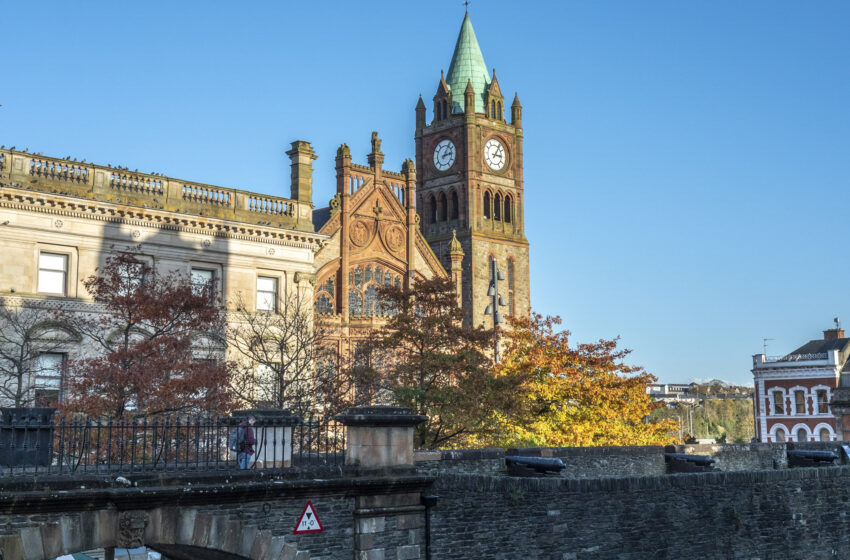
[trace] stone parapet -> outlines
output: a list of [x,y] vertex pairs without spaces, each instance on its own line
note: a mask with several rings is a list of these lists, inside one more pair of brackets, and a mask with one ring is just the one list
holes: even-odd
[[380,406],[366,406],[352,408],[335,418],[346,426],[346,464],[367,467],[408,466],[413,464],[413,427],[425,421],[425,416],[413,414],[410,409],[400,407]]

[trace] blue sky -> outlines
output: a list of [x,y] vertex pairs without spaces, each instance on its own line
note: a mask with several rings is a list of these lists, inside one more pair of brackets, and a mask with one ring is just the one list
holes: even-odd
[[[762,350],[762,337],[770,338],[768,354],[784,354],[830,327],[834,316],[850,318],[850,304],[842,289],[850,273],[850,260],[844,254],[844,210],[850,207],[850,32],[850,3],[843,0],[795,1],[559,1],[528,3],[476,0],[469,10],[487,65],[495,67],[506,98],[518,90],[523,106],[527,236],[531,244],[532,305],[537,312],[560,315],[576,342],[619,336],[634,361],[667,382],[714,377],[751,384],[751,355]],[[0,143],[60,157],[65,155],[188,179],[282,195],[288,194],[288,161],[283,153],[293,139],[306,139],[316,148],[314,201],[322,207],[334,192],[333,154],[340,143],[348,142],[355,160],[364,164],[372,129],[381,132],[387,168],[396,169],[413,153],[414,106],[419,92],[430,102],[442,69],[447,69],[463,15],[461,1],[387,2],[13,2],[3,7],[4,65],[0,80]]]

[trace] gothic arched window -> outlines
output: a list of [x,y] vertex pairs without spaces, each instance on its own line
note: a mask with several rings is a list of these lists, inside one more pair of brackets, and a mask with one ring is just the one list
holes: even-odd
[[458,196],[456,191],[452,190],[450,197],[451,197],[450,201],[451,213],[450,220],[457,220],[459,216],[459,201]]
[[494,200],[494,206],[493,210],[494,220],[501,220],[501,201],[502,203],[501,195],[496,194]]
[[504,221],[507,223],[511,223],[512,217],[512,198],[509,194],[505,196],[504,213]]
[[438,211],[438,215],[437,217],[439,221],[445,221],[447,218],[447,199],[445,193],[441,192],[439,195]]
[[329,277],[324,285],[324,290],[327,291],[332,297],[334,294],[334,281],[333,277]]
[[429,223],[437,223],[437,206],[435,198],[433,196],[429,196],[427,201],[429,216]]
[[333,313],[333,305],[331,300],[327,294],[322,293],[317,299],[315,303],[315,311],[318,313]]
[[375,285],[371,283],[365,292],[365,305],[364,314],[370,316],[374,314],[379,314],[378,299],[378,293]]
[[351,290],[349,293],[349,315],[362,315],[363,311],[363,302],[362,297],[359,292],[355,290]]
[[495,119],[497,117],[496,108],[496,101],[494,100],[492,101],[491,102],[491,118]]
[[359,267],[355,269],[354,274],[354,285],[359,289],[363,288],[362,287],[362,269]]
[[390,286],[392,282],[392,276],[389,270],[385,272],[384,280],[384,284],[388,286]]
[[364,284],[368,284],[372,279],[372,269],[370,265],[367,265],[365,269],[364,276],[363,280]]
[[489,192],[485,192],[483,202],[483,213],[484,219],[490,219],[491,215],[491,209],[490,196]]
[[502,106],[501,102],[498,102],[497,107],[497,111],[494,117],[494,118],[498,119],[501,117],[502,111]]

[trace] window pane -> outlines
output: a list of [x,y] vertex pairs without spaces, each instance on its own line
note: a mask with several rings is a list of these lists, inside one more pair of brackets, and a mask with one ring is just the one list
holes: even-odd
[[800,428],[797,432],[797,441],[799,442],[803,442],[807,441],[806,433],[804,429]]
[[43,353],[39,355],[35,380],[35,386],[41,388],[56,390],[60,390],[63,365],[65,355],[61,353]]
[[67,255],[44,253],[40,253],[39,264],[39,268],[43,270],[51,270],[66,271]]
[[782,391],[773,391],[774,405],[774,414],[784,414],[784,399]]
[[785,432],[781,429],[777,429],[775,433],[775,441],[778,442],[786,442],[787,438]]
[[65,295],[65,276],[64,272],[51,271],[47,270],[42,270],[39,272],[38,293],[57,294]]
[[827,391],[825,390],[817,390],[818,409],[818,413],[824,414],[828,412],[828,408]]
[[803,391],[795,391],[795,408],[796,414],[805,414],[805,397]]
[[207,283],[213,280],[214,275],[212,270],[198,269],[193,268],[191,271],[191,279],[192,283],[198,285],[202,285]]
[[820,431],[820,441],[824,442],[825,441],[830,441],[830,437],[829,432],[826,428],[822,428]]
[[257,283],[257,287],[258,291],[276,292],[277,280],[276,278],[264,277],[258,277]]

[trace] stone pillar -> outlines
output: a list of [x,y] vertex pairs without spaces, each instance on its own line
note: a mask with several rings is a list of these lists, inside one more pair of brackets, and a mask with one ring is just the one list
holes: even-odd
[[850,374],[840,374],[839,387],[834,390],[830,404],[833,413],[836,419],[836,437],[838,441],[850,441]]
[[291,161],[291,198],[297,201],[296,228],[304,230],[313,231],[312,216],[312,185],[313,161],[317,158],[309,142],[298,140],[291,143],[292,148],[286,152]]
[[409,408],[386,406],[361,406],[352,408],[335,418],[346,426],[346,465],[358,465],[364,467],[408,466],[413,465],[413,427],[425,421],[425,416],[413,414]]
[[299,418],[292,415],[289,411],[275,408],[259,408],[255,409],[239,410],[233,413],[233,420],[238,423],[253,415],[256,421],[253,427],[257,442],[252,460],[252,464],[256,461],[257,468],[275,468],[291,466],[292,456],[292,427],[300,422]]
[[418,233],[417,215],[415,209],[415,200],[416,194],[415,190],[416,176],[416,171],[414,163],[411,159],[407,159],[403,162],[402,169],[402,173],[405,178],[405,193],[407,236],[406,245],[407,268],[405,278],[405,286],[408,290],[412,287],[411,279],[412,275],[411,272],[415,272],[416,266],[415,240]]

